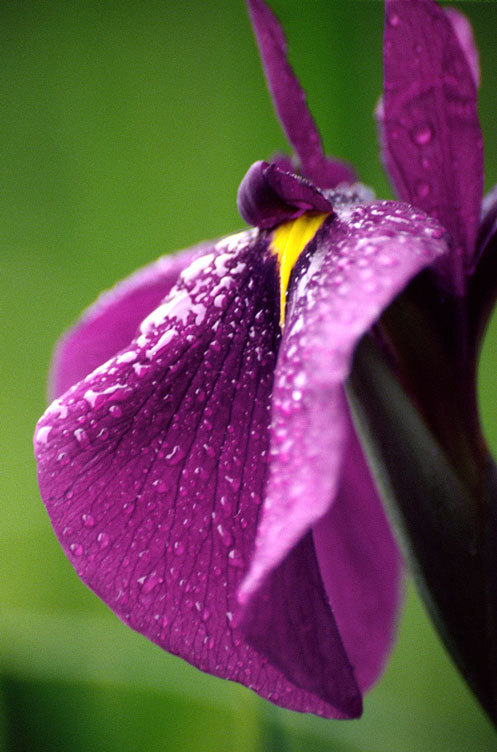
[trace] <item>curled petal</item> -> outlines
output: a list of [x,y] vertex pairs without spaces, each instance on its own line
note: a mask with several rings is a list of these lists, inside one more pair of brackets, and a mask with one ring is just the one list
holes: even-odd
[[[336,699],[322,684],[322,675],[314,680],[306,656],[291,665],[284,645],[275,654],[263,645],[251,646],[234,622],[237,590],[249,563],[267,471],[269,440],[269,407],[279,335],[278,283],[274,257],[269,254],[267,236],[251,231],[221,241],[212,252],[195,260],[182,274],[167,299],[142,322],[139,334],[125,349],[80,381],[49,407],[36,429],[35,444],[41,493],[61,545],[82,580],[97,593],[122,620],[160,646],[212,674],[238,681],[284,707],[331,716],[359,713],[357,688],[340,641],[323,591],[295,593],[304,617],[311,620],[310,641],[337,646],[331,659],[349,677],[347,686]],[[279,625],[290,637],[301,633],[289,606],[278,613]]]
[[243,219],[249,224],[262,228],[271,228],[283,222],[296,218],[307,211],[332,212],[332,205],[328,200],[314,185],[304,178],[281,169],[277,164],[258,161],[251,166],[240,185],[237,196],[238,209]]
[[141,321],[152,311],[169,292],[177,280],[180,273],[198,256],[208,252],[212,244],[204,243],[175,254],[165,256],[137,271],[100,296],[83,314],[77,324],[62,336],[55,348],[51,369],[49,392],[52,399],[59,396],[131,342]]
[[387,0],[384,45],[384,137],[390,174],[401,198],[417,206],[438,219],[454,238],[456,248],[440,271],[447,287],[458,294],[464,293],[464,271],[471,262],[478,228],[483,178],[483,143],[477,112],[477,93],[472,71],[451,22],[444,12],[432,0]]
[[393,639],[401,592],[401,558],[354,430],[351,428],[335,503],[313,529],[313,537],[320,570],[346,652],[353,666],[358,683],[363,693],[371,686],[381,673]]
[[271,570],[281,562],[291,549],[328,511],[338,491],[344,453],[349,434],[348,413],[343,394],[343,385],[349,373],[354,350],[359,340],[413,276],[448,251],[447,235],[434,220],[406,205],[379,200],[368,205],[351,206],[336,210],[338,216],[325,221],[295,269],[287,310],[287,318],[275,375],[271,435],[271,470],[251,567],[240,592],[240,601],[245,605]]
[[317,185],[324,189],[336,187],[339,183],[351,183],[356,181],[355,171],[347,165],[337,160],[326,158],[323,153],[320,135],[307,106],[305,94],[287,59],[287,47],[283,31],[276,17],[263,0],[246,0],[260,52],[267,82],[278,116],[289,141],[295,150],[300,160],[303,174]]

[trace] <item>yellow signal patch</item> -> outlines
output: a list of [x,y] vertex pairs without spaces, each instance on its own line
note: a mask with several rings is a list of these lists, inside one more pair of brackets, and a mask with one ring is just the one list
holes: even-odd
[[284,325],[287,290],[291,273],[301,253],[318,231],[329,214],[307,212],[296,219],[281,224],[274,231],[270,247],[271,252],[277,256],[279,266],[280,286],[280,325],[282,329]]

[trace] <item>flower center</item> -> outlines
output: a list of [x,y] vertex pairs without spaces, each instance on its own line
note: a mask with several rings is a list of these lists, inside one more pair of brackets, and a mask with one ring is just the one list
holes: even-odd
[[278,259],[280,283],[280,325],[283,330],[285,318],[285,310],[289,280],[293,269],[301,253],[307,245],[314,237],[330,213],[323,213],[307,212],[295,219],[282,223],[274,230],[270,250]]

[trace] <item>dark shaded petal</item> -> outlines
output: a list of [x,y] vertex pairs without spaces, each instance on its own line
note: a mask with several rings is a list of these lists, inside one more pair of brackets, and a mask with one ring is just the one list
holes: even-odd
[[313,529],[313,537],[320,569],[338,628],[361,690],[366,691],[380,675],[393,640],[396,620],[401,594],[401,558],[354,430],[351,428],[345,453],[339,488],[334,504]]
[[60,395],[126,346],[133,338],[141,321],[154,310],[176,282],[179,275],[193,260],[213,247],[211,243],[204,243],[175,254],[165,256],[137,271],[100,296],[82,315],[79,321],[61,337],[55,348],[51,369],[49,389],[51,400]]
[[475,43],[472,27],[467,18],[459,11],[452,7],[444,8],[444,12],[448,18],[456,35],[460,45],[466,57],[467,62],[472,74],[475,85],[478,88],[480,84],[480,76],[479,53]]
[[261,56],[267,82],[277,114],[289,141],[295,150],[300,160],[303,174],[322,189],[333,188],[342,183],[353,183],[356,179],[354,170],[347,165],[335,159],[326,158],[323,153],[320,135],[307,106],[305,94],[287,59],[287,46],[283,31],[276,17],[263,0],[246,0]]
[[332,615],[317,562],[312,536],[308,534],[292,550],[281,565],[272,572],[246,610],[243,623],[245,633],[250,644],[259,649],[277,666],[287,672],[291,670],[297,685],[329,700],[333,710],[326,710],[324,704],[321,714],[339,718],[352,718],[360,716],[362,711],[361,696],[354,674]]
[[331,212],[333,207],[328,200],[311,182],[297,175],[282,170],[277,164],[258,161],[251,166],[242,181],[238,190],[237,199],[237,205],[241,216],[247,223],[260,228],[271,228],[283,222],[296,218],[307,211]]
[[477,262],[479,257],[485,250],[488,244],[494,239],[497,232],[497,185],[495,185],[489,193],[485,197],[482,206],[482,213],[478,237],[477,247],[478,255],[475,260]]
[[343,384],[348,376],[355,347],[359,340],[414,275],[448,251],[447,235],[434,220],[407,205],[389,201],[377,201],[370,204],[337,209],[338,218],[326,220],[295,269],[291,284],[286,323],[276,369],[272,413],[271,444],[271,470],[251,568],[240,593],[240,601],[245,604],[267,575],[287,554],[296,543],[326,514],[338,490],[344,453],[349,431],[348,413],[343,394]]
[[[315,665],[302,660],[293,665],[286,641],[277,655],[250,646],[232,620],[237,604],[236,591],[246,570],[253,545],[268,465],[270,399],[279,334],[278,280],[274,257],[267,253],[267,236],[252,231],[220,241],[212,253],[197,259],[182,274],[168,298],[142,322],[139,335],[120,354],[101,366],[52,404],[36,427],[35,444],[41,493],[62,546],[81,579],[93,589],[124,622],[164,648],[214,675],[239,681],[284,707],[331,716],[358,713],[358,692],[321,585],[321,591],[294,592],[304,618],[312,616],[309,640],[318,644],[337,646],[327,666],[344,666],[339,675],[345,681],[336,700],[322,687],[322,677],[306,676]],[[290,605],[277,615],[282,632],[301,640],[301,626]],[[312,573],[304,573],[301,580],[305,585]],[[348,687],[348,704],[341,703]]]
[[431,0],[414,0],[408,3],[401,0],[387,0],[384,47],[384,137],[389,171],[400,197],[418,206],[439,220],[454,237],[455,248],[442,270],[446,285],[460,295],[464,290],[464,266],[470,263],[474,248],[479,219],[483,177],[483,143],[477,112],[477,93],[473,75],[451,23],[445,13]]

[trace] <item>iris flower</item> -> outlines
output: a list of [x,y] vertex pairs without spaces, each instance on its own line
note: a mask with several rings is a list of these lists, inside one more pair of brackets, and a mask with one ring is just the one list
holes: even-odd
[[477,241],[482,179],[482,145],[476,110],[477,62],[467,22],[456,12],[446,15],[431,0],[387,1],[384,102],[380,110],[385,160],[403,202],[375,200],[347,165],[325,156],[303,92],[287,60],[285,39],[276,17],[262,0],[247,0],[274,106],[296,155],[252,165],[237,193],[239,210],[252,229],[160,259],[102,295],[58,344],[52,371],[53,402],[39,422],[34,436],[41,494],[62,547],[81,579],[127,624],[168,651],[214,675],[240,682],[280,706],[336,719],[360,716],[363,694],[379,676],[392,642],[400,594],[401,560],[351,420],[345,389],[357,344],[416,275],[428,266],[434,286],[461,297],[478,258],[495,241],[496,199],[490,200]]

